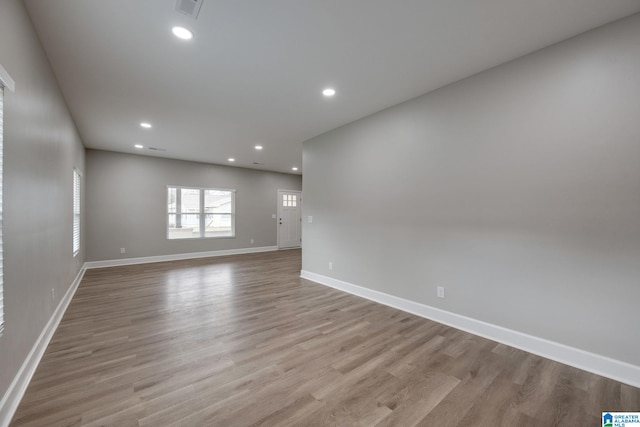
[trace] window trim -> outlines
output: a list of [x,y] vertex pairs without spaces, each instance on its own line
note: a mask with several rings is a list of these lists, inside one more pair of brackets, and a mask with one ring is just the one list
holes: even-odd
[[6,70],[0,65],[0,88],[6,88],[10,90],[8,91],[15,92],[15,83]]
[[[212,239],[232,239],[236,238],[236,189],[220,188],[193,186],[167,185],[165,192],[166,197],[165,202],[165,239],[173,241],[197,240]],[[230,192],[232,194],[231,203],[231,213],[215,213],[218,215],[229,215],[231,219],[231,235],[225,236],[204,236],[201,234],[206,232],[203,226],[206,216],[204,209],[204,191],[206,190]],[[170,223],[169,218],[170,214],[178,215],[191,214],[199,214],[200,218],[200,224],[201,236],[197,237],[191,237],[169,238]],[[168,199],[169,189],[191,189],[200,191],[200,199],[199,212],[185,212],[187,213],[178,212],[180,209],[176,199],[176,212],[169,212],[168,207]]]
[[82,173],[75,166],[73,169],[73,176],[72,197],[73,201],[72,208],[72,253],[74,258],[80,253],[81,247],[81,234],[82,220],[81,215],[82,209],[81,205],[82,179]]

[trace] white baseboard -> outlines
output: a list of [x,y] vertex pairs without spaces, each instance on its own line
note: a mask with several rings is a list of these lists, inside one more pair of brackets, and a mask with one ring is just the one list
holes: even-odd
[[27,388],[46,349],[58,326],[80,283],[85,272],[84,267],[79,271],[71,285],[61,300],[33,346],[6,392],[0,403],[0,426],[4,427],[8,426]]
[[505,328],[405,299],[359,286],[323,275],[304,270],[300,272],[302,278],[327,286],[422,317],[498,342],[568,365],[636,387],[640,387],[640,366],[638,366],[548,340]]
[[83,266],[87,269],[121,266],[161,262],[212,257],[244,254],[277,251],[277,246],[267,246],[265,247],[257,247],[223,250],[176,254],[144,257],[116,259],[112,260],[96,261],[86,262]]

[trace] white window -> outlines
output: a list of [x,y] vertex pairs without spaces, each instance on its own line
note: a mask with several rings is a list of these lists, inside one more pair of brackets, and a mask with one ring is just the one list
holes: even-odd
[[168,219],[167,234],[167,239],[218,238],[224,238],[235,237],[235,190],[198,188],[189,188],[173,186],[168,186],[167,215]]
[[3,86],[0,79],[0,333],[1,335],[4,328],[4,314],[3,310],[4,306],[3,293],[3,259],[2,226],[2,181],[3,141]]
[[4,310],[3,287],[3,238],[2,215],[3,209],[2,202],[3,198],[2,194],[3,182],[3,102],[4,88],[7,87],[12,91],[14,91],[16,85],[1,65],[0,67],[0,334],[1,336],[4,329]]
[[74,258],[79,253],[80,249],[80,233],[81,225],[80,221],[81,217],[80,207],[81,187],[81,176],[77,169],[74,169],[73,172],[73,254]]

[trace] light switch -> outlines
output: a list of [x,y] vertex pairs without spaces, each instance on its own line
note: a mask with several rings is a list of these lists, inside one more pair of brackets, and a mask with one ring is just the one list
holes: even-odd
[[313,221],[313,216],[309,215],[308,218],[308,223],[312,223]]

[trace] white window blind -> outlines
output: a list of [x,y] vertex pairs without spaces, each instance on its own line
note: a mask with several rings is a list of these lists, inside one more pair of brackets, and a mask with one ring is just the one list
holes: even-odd
[[3,287],[3,244],[2,221],[2,215],[3,209],[2,202],[3,198],[2,191],[3,163],[3,87],[0,83],[0,335],[2,334],[4,327],[4,310]]
[[80,184],[81,176],[78,170],[74,169],[73,172],[73,256],[75,256],[79,253],[80,249],[80,197],[81,191]]

